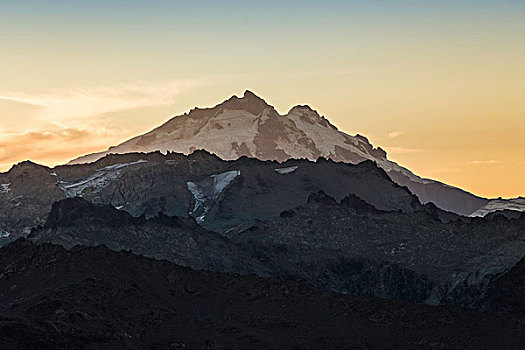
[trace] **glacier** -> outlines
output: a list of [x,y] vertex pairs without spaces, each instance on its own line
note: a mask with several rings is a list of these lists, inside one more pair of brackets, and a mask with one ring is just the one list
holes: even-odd
[[241,172],[240,169],[212,175],[198,182],[187,181],[187,187],[194,197],[195,203],[193,208],[189,214],[192,215],[200,211],[200,215],[196,217],[196,221],[200,224],[204,220],[206,215],[212,207],[213,203],[219,196],[222,192],[236,177],[240,176]]

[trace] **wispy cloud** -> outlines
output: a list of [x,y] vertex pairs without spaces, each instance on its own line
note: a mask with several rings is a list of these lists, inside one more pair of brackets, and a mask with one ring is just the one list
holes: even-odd
[[389,139],[393,139],[398,137],[402,135],[403,134],[405,133],[401,131],[394,131],[389,133],[388,132],[388,137]]
[[96,117],[104,114],[149,106],[165,105],[173,103],[176,96],[180,93],[181,89],[200,84],[202,82],[195,80],[184,81],[170,82],[158,85],[154,85],[142,83],[123,84],[90,88],[80,88],[63,91],[59,90],[48,92],[25,93],[21,92],[0,92],[0,99],[42,107],[38,111],[36,115],[41,122],[52,121],[55,125],[59,125],[65,128],[70,127],[76,122],[81,121],[84,127],[88,117]]
[[487,165],[498,164],[502,162],[498,160],[474,160],[472,161],[468,161],[467,164],[470,165],[475,165],[473,166],[480,165]]
[[0,131],[0,165],[4,170],[13,163],[27,159],[56,164],[86,153],[105,149],[116,142],[120,142],[131,136],[129,127],[122,126],[117,119],[108,124],[107,114],[149,107],[172,105],[180,93],[205,83],[198,80],[188,80],[186,81],[175,81],[153,85],[144,83],[122,84],[115,85],[31,93],[23,92],[0,92],[0,100],[12,101],[24,105],[38,106],[39,108],[30,109],[21,121],[11,121],[8,125],[4,125],[4,132]]
[[89,149],[100,142],[107,142],[107,137],[103,136],[99,139],[87,130],[77,129],[64,129],[62,130],[48,130],[37,132],[15,133],[4,135],[0,138],[0,164],[5,170],[12,164],[24,159],[30,159],[36,161],[50,160],[51,162],[73,156],[80,150],[84,150]]

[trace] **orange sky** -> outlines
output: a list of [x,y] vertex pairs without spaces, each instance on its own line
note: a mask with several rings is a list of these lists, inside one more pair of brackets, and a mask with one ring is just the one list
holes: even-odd
[[139,2],[122,8],[96,1],[78,7],[59,1],[50,1],[40,7],[8,1],[0,14],[0,129],[0,168],[5,171],[14,163],[27,159],[50,165],[59,164],[86,153],[102,150],[155,127],[174,115],[182,114],[195,106],[210,106],[247,89],[256,92],[283,113],[295,104],[308,104],[348,134],[364,134],[375,145],[387,149],[390,158],[421,176],[437,179],[486,197],[515,197],[525,194],[525,87],[525,3],[513,1],[470,1],[443,1],[436,5],[402,1],[352,2],[307,2],[300,8],[271,1],[267,4],[250,5],[228,0],[221,7],[188,5],[178,1],[156,3],[157,7],[141,7]]

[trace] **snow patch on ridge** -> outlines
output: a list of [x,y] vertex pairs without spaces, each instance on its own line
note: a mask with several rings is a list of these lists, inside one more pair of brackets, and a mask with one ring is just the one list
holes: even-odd
[[1,194],[5,194],[11,191],[10,187],[9,189],[10,183],[2,183],[4,184],[0,184],[0,192]]
[[524,212],[525,210],[525,198],[519,197],[520,198],[508,199],[495,199],[491,200],[484,206],[480,208],[470,215],[470,217],[483,217],[487,215],[492,212],[504,210],[511,210],[515,211]]
[[187,188],[193,195],[195,199],[194,208],[190,211],[189,215],[200,214],[196,218],[197,223],[204,221],[205,216],[211,208],[214,202],[228,185],[237,177],[241,174],[240,170],[234,170],[223,173],[212,175],[198,182],[187,182]]
[[3,230],[0,230],[0,238],[8,238],[12,235],[8,232]]
[[293,166],[291,167],[281,168],[277,168],[273,170],[280,174],[289,174],[295,172],[295,170],[299,167],[297,166]]
[[71,183],[60,181],[58,185],[66,194],[69,197],[83,196],[81,195],[87,188],[91,188],[96,191],[106,187],[110,183],[120,177],[122,173],[120,169],[126,167],[143,163],[147,163],[147,161],[142,159],[135,162],[116,164],[104,167],[95,171],[95,173],[84,179]]
[[[361,159],[368,159],[373,161],[387,172],[396,171],[406,176],[411,180],[423,184],[435,183],[433,181],[421,178],[411,172],[407,169],[387,159],[377,157],[369,153],[364,146],[366,143],[361,139],[355,136],[351,136],[327,125],[322,125],[323,119],[314,111],[303,108],[293,108],[287,116],[295,123],[297,128],[303,132],[314,142],[316,147],[324,158],[338,159],[337,151],[336,147],[350,152]],[[291,153],[293,157],[298,158],[296,154]],[[349,163],[349,158],[344,160]],[[316,161],[310,157],[306,158]]]

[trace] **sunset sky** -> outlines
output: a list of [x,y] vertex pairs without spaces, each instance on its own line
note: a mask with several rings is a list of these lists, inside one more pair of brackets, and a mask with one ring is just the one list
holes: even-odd
[[175,115],[181,114],[196,106],[212,106],[247,89],[254,91],[283,114],[296,104],[308,104],[346,133],[366,135],[373,144],[387,150],[390,158],[421,176],[436,179],[486,197],[517,197],[525,193],[525,0],[431,1],[231,1],[52,1],[19,1],[1,0],[0,5],[0,170],[7,170],[14,163],[27,159],[48,165],[61,164],[79,155],[102,150],[153,128]]

